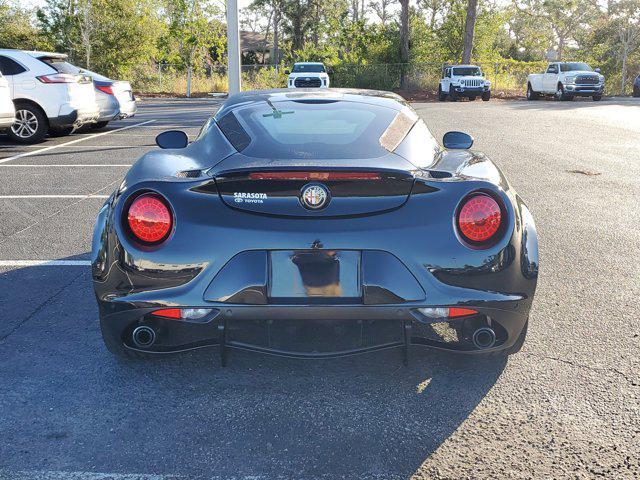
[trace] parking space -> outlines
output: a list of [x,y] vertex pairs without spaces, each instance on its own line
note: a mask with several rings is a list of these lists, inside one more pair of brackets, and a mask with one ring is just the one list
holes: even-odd
[[207,100],[144,100],[136,117],[111,124],[105,131],[81,133],[49,140],[37,146],[17,146],[0,137],[0,436],[0,479],[57,479],[290,478],[329,479],[372,478],[638,478],[640,451],[637,427],[640,422],[640,324],[640,228],[640,106],[630,101],[577,102],[507,101],[414,104],[438,139],[448,130],[463,130],[475,136],[475,147],[495,160],[533,211],[540,234],[541,274],[524,352],[506,360],[468,358],[416,348],[406,368],[395,351],[324,361],[301,361],[233,351],[228,368],[220,368],[215,348],[148,361],[126,361],[113,358],[102,345],[88,262],[93,222],[100,207],[136,158],[155,147],[154,136],[167,129],[183,129],[193,138],[220,102]]

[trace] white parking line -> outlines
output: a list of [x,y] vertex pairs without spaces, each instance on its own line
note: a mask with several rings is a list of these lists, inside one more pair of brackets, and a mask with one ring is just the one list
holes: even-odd
[[86,260],[0,260],[0,267],[26,267],[49,266],[90,266],[92,261]]
[[38,154],[62,147],[74,144],[106,135],[138,127],[152,123],[157,120],[154,119],[132,125],[130,125],[117,129],[99,133],[83,137],[60,144],[54,145],[33,151],[26,152],[10,157],[0,159],[0,164],[21,158]]
[[77,199],[100,198],[104,199],[109,198],[110,195],[91,195],[93,194],[85,195],[58,195],[53,194],[49,195],[0,195],[0,199],[50,199],[54,198]]
[[100,167],[131,167],[131,164],[2,164],[0,168],[40,168],[59,167],[63,167],[67,168],[72,167],[89,167],[93,168]]

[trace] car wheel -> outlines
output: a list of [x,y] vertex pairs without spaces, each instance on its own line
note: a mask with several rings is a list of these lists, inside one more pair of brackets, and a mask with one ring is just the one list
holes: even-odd
[[592,97],[593,101],[600,101],[602,99],[602,95],[595,95]]
[[97,122],[91,125],[91,129],[96,130],[102,129],[106,127],[107,126],[109,122],[107,121],[100,121],[102,122]]
[[458,99],[455,90],[450,87],[449,95],[449,100],[452,102],[456,102]]
[[491,96],[491,93],[489,92],[484,92],[482,95],[482,100],[486,102],[490,100]]
[[633,91],[633,97],[640,97],[640,89],[634,88]]
[[532,101],[538,100],[539,96],[539,94],[533,90],[530,83],[528,83],[527,88],[526,96],[527,100]]
[[562,101],[566,101],[574,99],[573,98],[573,97],[566,94],[564,88],[562,84],[559,84],[556,92],[554,96],[555,96],[556,100]]
[[49,136],[54,137],[58,137],[70,135],[74,130],[74,126],[68,126],[70,127],[56,128],[50,128],[49,132]]
[[475,101],[476,99],[476,97],[475,96],[471,96],[470,98],[469,96],[469,101]]
[[39,108],[30,104],[20,103],[16,105],[16,121],[11,127],[8,132],[9,137],[16,142],[24,144],[33,144],[42,141],[45,137],[49,128],[47,119]]
[[438,91],[438,100],[441,101],[445,101],[447,95],[442,90],[442,88],[439,84]]

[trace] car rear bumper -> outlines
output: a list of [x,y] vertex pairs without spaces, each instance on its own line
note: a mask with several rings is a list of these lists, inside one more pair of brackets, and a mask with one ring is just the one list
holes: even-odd
[[49,122],[50,126],[59,128],[73,126],[80,126],[85,124],[97,122],[100,117],[100,112],[96,105],[96,107],[92,109],[75,109],[61,108],[60,112],[68,112],[66,113],[62,113],[57,117],[49,118]]
[[137,112],[137,105],[135,99],[130,101],[120,101],[119,118],[129,118],[134,116]]
[[[217,345],[299,358],[329,358],[368,352],[383,349],[418,345],[470,354],[502,350],[513,345],[524,327],[528,317],[514,309],[514,302],[507,302],[497,308],[478,307],[479,314],[455,319],[428,319],[419,312],[419,305],[349,306],[340,305],[324,306],[227,306],[213,309],[204,322],[197,322],[162,318],[150,314],[155,308],[134,308],[101,317],[102,334],[109,337],[109,341],[121,345],[126,349],[156,354],[170,353]],[[471,340],[476,329],[487,327],[487,318],[496,335],[495,345],[489,348],[478,349]],[[153,345],[142,347],[136,345],[133,336],[134,329],[141,326],[149,327],[156,333]]]

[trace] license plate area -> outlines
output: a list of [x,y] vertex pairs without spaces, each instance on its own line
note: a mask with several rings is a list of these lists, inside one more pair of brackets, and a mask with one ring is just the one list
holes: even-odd
[[292,250],[288,251],[269,251],[269,274],[267,290],[270,303],[362,303],[361,258],[361,252],[344,250]]

